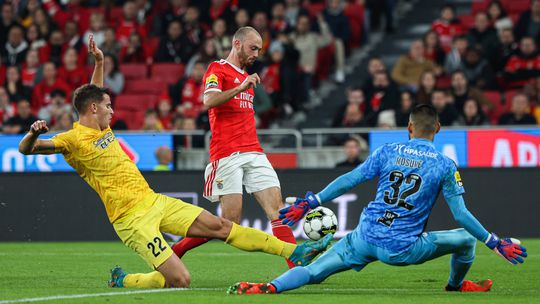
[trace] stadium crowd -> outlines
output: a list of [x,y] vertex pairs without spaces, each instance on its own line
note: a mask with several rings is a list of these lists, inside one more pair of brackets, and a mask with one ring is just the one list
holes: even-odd
[[[0,19],[0,128],[4,134],[24,133],[36,118],[44,119],[57,131],[69,129],[75,118],[70,102],[73,89],[89,81],[93,65],[85,44],[91,33],[105,54],[105,83],[112,96],[115,110],[113,128],[139,130],[181,130],[208,129],[208,120],[202,100],[202,77],[209,62],[226,57],[231,45],[232,34],[239,26],[252,25],[263,37],[263,53],[250,71],[260,73],[263,85],[256,88],[255,107],[260,128],[268,127],[274,119],[285,118],[298,111],[306,111],[318,82],[329,77],[341,84],[345,79],[344,68],[347,54],[367,39],[364,15],[365,8],[371,12],[371,30],[379,21],[379,15],[386,14],[386,31],[392,34],[392,1],[353,0],[285,1],[216,0],[204,1],[177,0],[161,1],[39,0],[2,1]],[[536,124],[540,119],[540,56],[537,51],[540,40],[540,0],[473,1],[472,15],[457,16],[452,6],[442,5],[440,16],[421,40],[413,42],[408,53],[401,56],[393,67],[387,67],[381,58],[372,57],[367,67],[369,76],[362,82],[347,89],[347,102],[334,117],[333,127],[353,127],[366,126],[393,127],[406,125],[409,111],[415,103],[431,103],[438,109],[443,125]]]

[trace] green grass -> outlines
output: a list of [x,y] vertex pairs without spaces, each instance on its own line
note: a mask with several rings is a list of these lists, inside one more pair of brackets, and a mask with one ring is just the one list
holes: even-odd
[[[477,258],[467,278],[475,280],[489,278],[495,282],[492,291],[488,293],[476,294],[447,293],[443,291],[448,275],[449,257],[443,257],[419,266],[399,267],[388,266],[378,262],[369,265],[361,272],[349,271],[335,275],[319,285],[312,285],[279,295],[234,296],[225,294],[226,288],[237,281],[269,281],[287,270],[284,261],[280,258],[259,253],[246,253],[214,241],[188,253],[184,260],[192,275],[192,286],[195,290],[183,290],[160,293],[149,293],[65,299],[56,299],[45,303],[263,303],[330,303],[334,304],[351,303],[460,303],[540,303],[540,240],[524,240],[530,255],[524,265],[511,266],[479,243],[477,251]],[[109,276],[109,269],[117,263],[129,272],[148,272],[149,268],[139,257],[119,242],[74,243],[0,243],[0,301],[52,296],[132,291],[136,289],[111,289],[105,286]]]

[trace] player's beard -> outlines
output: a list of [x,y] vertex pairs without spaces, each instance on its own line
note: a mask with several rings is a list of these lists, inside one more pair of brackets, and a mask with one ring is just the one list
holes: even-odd
[[248,56],[244,50],[244,49],[243,45],[240,49],[239,56],[241,67],[242,68],[248,67],[252,65],[254,63],[249,61],[249,54]]

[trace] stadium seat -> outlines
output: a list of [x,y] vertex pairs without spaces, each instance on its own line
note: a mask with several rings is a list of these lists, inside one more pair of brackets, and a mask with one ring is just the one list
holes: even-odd
[[158,100],[158,96],[154,95],[127,94],[123,94],[116,97],[115,102],[115,110],[141,111],[145,111],[150,108],[154,108]]
[[321,2],[323,3],[310,3],[304,6],[304,9],[306,9],[311,17],[315,17],[325,9],[325,2]]
[[118,67],[124,76],[126,80],[141,79],[147,78],[147,66],[144,64],[123,64]]
[[446,74],[438,77],[437,76],[436,83],[436,87],[439,89],[449,89],[451,85],[451,76]]
[[508,90],[506,91],[505,92],[505,97],[504,104],[508,105],[511,104],[512,100],[513,97],[517,94],[521,92],[521,90]]
[[147,47],[147,53],[153,58],[157,49],[159,45],[160,39],[159,37],[152,37],[146,40],[148,41],[146,43]]
[[151,77],[154,79],[158,79],[167,83],[176,83],[179,79],[183,77],[184,71],[184,64],[164,63],[154,63],[151,68]]
[[317,52],[317,59],[316,76],[318,80],[323,80],[327,79],[330,73],[330,70],[333,64],[334,60],[334,56],[335,48],[333,40],[329,45],[319,49]]
[[364,6],[359,4],[348,3],[344,9],[344,13],[349,19],[349,23],[351,36],[349,42],[349,47],[354,48],[359,47],[361,42],[364,22]]
[[121,110],[115,110],[114,115],[117,119],[122,119],[127,125],[129,130],[139,130],[142,128],[144,121],[144,117],[145,111],[141,111]]
[[502,103],[502,97],[500,92],[498,91],[484,91],[483,94],[488,100],[491,103],[496,106]]
[[118,21],[123,19],[123,9],[120,5],[119,7],[112,7],[111,9],[107,11],[106,18],[107,22],[109,25],[114,26]]
[[489,1],[481,0],[473,0],[471,9],[472,9],[471,13],[474,15],[475,14],[478,12],[486,10],[490,2]]
[[503,7],[504,7],[508,14],[520,14],[526,11],[530,8],[530,0],[503,0],[502,3]]
[[161,93],[166,87],[166,83],[157,79],[135,79],[126,81],[125,85],[124,94],[140,94],[157,95]]
[[474,27],[475,21],[475,16],[473,15],[462,15],[458,17],[462,24],[464,29],[468,30],[467,31],[473,27]]

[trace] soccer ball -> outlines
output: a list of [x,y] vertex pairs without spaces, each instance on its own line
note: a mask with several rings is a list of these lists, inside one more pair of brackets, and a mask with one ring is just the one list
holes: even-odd
[[305,234],[312,240],[319,240],[327,234],[331,233],[335,233],[338,227],[337,217],[335,215],[332,210],[324,207],[317,207],[309,212],[306,216],[303,226]]

